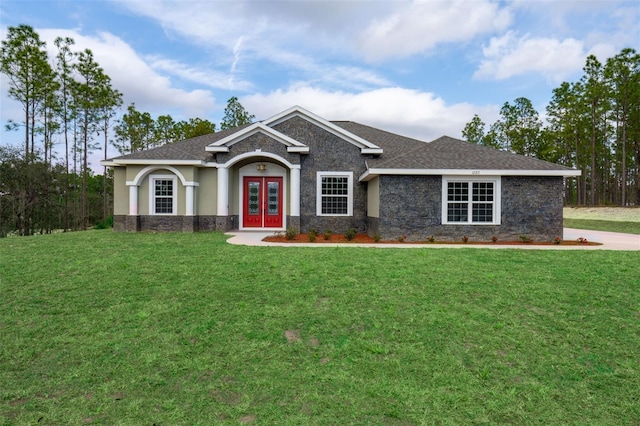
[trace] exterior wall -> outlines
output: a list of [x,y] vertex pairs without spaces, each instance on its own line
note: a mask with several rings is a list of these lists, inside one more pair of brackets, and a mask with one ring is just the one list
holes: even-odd
[[437,240],[459,242],[466,235],[470,241],[490,241],[494,235],[503,241],[517,241],[522,234],[534,240],[541,241],[550,241],[556,236],[562,236],[562,177],[516,177],[504,176],[501,180],[501,225],[441,225],[441,176],[380,176],[380,217],[378,221],[378,231],[375,233],[375,220],[370,220],[369,235],[379,234],[382,239],[396,239],[400,236],[406,236],[408,241],[424,241],[431,235]]
[[518,240],[520,235],[525,235],[534,240],[543,241],[549,241],[558,236],[563,237],[563,177],[520,177],[512,176],[502,178],[502,218],[501,233],[513,240]]
[[113,231],[116,232],[122,232],[127,231],[126,223],[128,215],[118,215],[114,214],[113,219]]
[[230,171],[229,188],[228,200],[229,202],[229,214],[237,216],[240,214],[239,208],[239,199],[240,183],[239,170],[236,166]]
[[148,216],[142,215],[139,216],[140,224],[140,230],[150,230],[162,232],[172,231],[193,232],[197,230],[197,217],[193,216],[170,216],[160,215]]
[[[385,240],[394,240],[401,236],[406,236],[408,241],[423,241],[431,235],[435,235],[439,239],[444,239],[442,230],[436,235],[437,227],[443,228],[440,224],[441,208],[441,176],[395,176],[381,175],[379,179],[379,207],[378,234]],[[376,235],[369,230],[370,235]]]
[[114,215],[125,215],[129,213],[129,190],[126,184],[126,169],[122,167],[114,167]]
[[198,179],[199,185],[196,189],[196,202],[197,206],[195,210],[196,214],[202,216],[213,215],[217,215],[217,169],[213,168],[201,168],[198,173]]
[[369,218],[379,218],[380,205],[379,200],[380,195],[379,192],[379,177],[376,177],[367,183],[367,214]]
[[[366,232],[367,226],[366,210],[367,206],[367,184],[358,182],[358,178],[365,170],[365,160],[367,156],[362,155],[359,148],[343,140],[329,132],[299,117],[294,117],[275,126],[275,130],[285,134],[309,146],[309,153],[300,155],[301,172],[300,177],[300,223],[299,228],[301,232],[308,232],[311,228],[321,232],[328,229],[336,233],[341,233],[351,228],[355,229],[359,232]],[[317,171],[353,171],[353,216],[316,216]],[[289,221],[288,226],[294,226]]]
[[368,224],[367,231],[368,235],[373,236],[380,235],[380,221],[378,217],[369,217],[368,220]]

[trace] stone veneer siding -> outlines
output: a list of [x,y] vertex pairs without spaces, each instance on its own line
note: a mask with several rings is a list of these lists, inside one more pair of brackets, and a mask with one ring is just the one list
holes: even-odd
[[534,240],[541,241],[550,241],[556,236],[562,237],[562,177],[523,177],[503,176],[501,180],[501,225],[441,225],[441,176],[380,176],[380,218],[369,218],[369,235],[379,234],[382,239],[395,239],[405,235],[408,241],[424,241],[431,235],[437,240],[457,242],[466,235],[470,241],[490,241],[494,235],[503,241],[517,241],[522,234]]
[[[275,154],[285,159],[293,164],[300,164],[300,153],[287,153],[287,147],[283,144],[266,135],[261,133],[257,133],[229,147],[229,153],[216,153],[216,161],[219,163],[224,163],[237,156],[249,152],[255,153],[258,157],[260,152],[267,152]],[[246,161],[249,162],[257,161],[255,158]]]
[[138,216],[118,215],[114,215],[114,219],[113,232],[133,232],[146,231],[169,232],[185,232],[208,231],[216,231],[225,232],[234,228],[234,222],[237,223],[237,216],[222,217],[212,216],[184,216],[142,215]]
[[[295,139],[309,146],[309,153],[300,155],[301,170],[300,195],[301,200],[299,226],[292,221],[288,221],[287,225],[293,227],[299,227],[300,232],[307,232],[312,229],[322,232],[329,230],[335,233],[342,233],[351,228],[355,229],[359,232],[366,232],[367,228],[366,210],[367,206],[367,185],[358,181],[359,176],[365,171],[365,160],[370,156],[361,154],[360,148],[299,117],[294,117],[284,122],[277,124],[274,129]],[[353,216],[316,216],[317,185],[317,171],[353,171]]]

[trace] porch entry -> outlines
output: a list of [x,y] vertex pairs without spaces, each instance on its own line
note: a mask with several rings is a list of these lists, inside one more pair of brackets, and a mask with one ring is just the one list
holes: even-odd
[[243,182],[243,190],[244,194],[243,207],[243,228],[281,228],[283,225],[282,193],[283,181],[283,177],[244,177]]

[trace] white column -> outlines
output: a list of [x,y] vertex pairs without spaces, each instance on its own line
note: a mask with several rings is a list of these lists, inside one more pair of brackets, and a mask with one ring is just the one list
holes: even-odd
[[133,216],[137,216],[138,214],[138,186],[134,184],[129,186],[129,215]]
[[290,207],[290,216],[300,216],[300,168],[290,168],[291,187],[290,194],[291,194]]
[[186,216],[193,216],[194,214],[194,186],[192,185],[187,185],[186,188],[186,198],[185,202],[186,208]]
[[217,216],[228,216],[229,209],[228,202],[229,196],[228,198],[229,184],[228,186],[229,173],[228,168],[224,167],[219,167],[217,170]]

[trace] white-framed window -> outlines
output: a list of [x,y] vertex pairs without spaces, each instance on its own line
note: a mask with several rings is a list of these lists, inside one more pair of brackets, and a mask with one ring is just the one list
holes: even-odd
[[501,186],[501,177],[475,177],[462,176],[458,177],[442,177],[442,224],[456,224],[495,225],[500,224]]
[[317,172],[317,216],[352,216],[353,212],[353,172]]
[[150,214],[155,215],[177,215],[177,180],[175,175],[151,175],[149,180],[150,184]]

